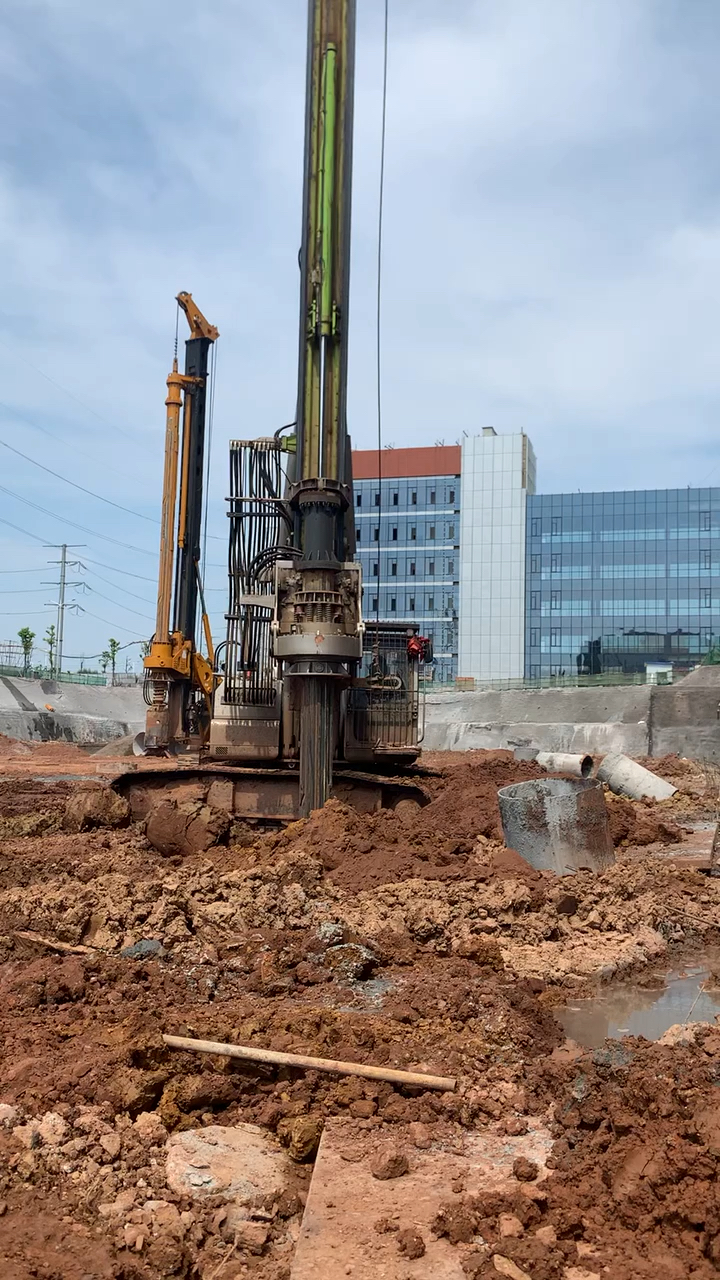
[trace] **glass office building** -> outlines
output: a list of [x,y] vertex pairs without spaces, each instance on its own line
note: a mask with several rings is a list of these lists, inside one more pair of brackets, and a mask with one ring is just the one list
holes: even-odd
[[357,554],[363,570],[363,612],[367,622],[378,612],[381,620],[414,622],[434,643],[434,677],[439,682],[451,682],[457,670],[460,518],[460,448],[440,446],[433,448],[385,450],[382,455],[383,479],[377,480],[378,462],[376,451],[354,452],[353,459]]
[[720,488],[690,489],[531,496],[527,497],[525,611],[525,675],[529,678],[609,672],[643,672],[650,661],[692,666],[717,641],[720,628]]

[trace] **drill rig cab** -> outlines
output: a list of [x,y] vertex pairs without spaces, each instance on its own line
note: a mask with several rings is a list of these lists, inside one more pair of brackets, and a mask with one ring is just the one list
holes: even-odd
[[[306,815],[329,799],[341,770],[345,789],[352,778],[349,765],[406,767],[419,757],[421,735],[420,666],[433,655],[415,626],[363,621],[361,567],[356,561],[351,449],[346,420],[355,13],[355,0],[309,0],[298,395],[294,434],[230,442],[228,591],[227,635],[215,654],[203,602],[199,570],[205,406],[209,346],[218,336],[185,293],[178,297],[191,325],[184,375],[174,366],[169,383],[157,630],[146,664],[149,701],[145,748],[155,753],[199,747],[203,759],[237,767],[251,788],[250,767],[295,780],[294,816]],[[202,605],[207,657],[195,647],[198,600]],[[178,507],[173,622],[170,626],[174,521]],[[184,398],[182,445],[177,437]]]

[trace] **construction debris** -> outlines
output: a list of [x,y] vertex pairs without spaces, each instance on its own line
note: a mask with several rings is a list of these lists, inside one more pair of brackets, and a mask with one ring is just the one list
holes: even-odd
[[537,763],[545,770],[552,773],[559,773],[574,777],[589,778],[593,772],[594,762],[592,756],[585,754],[577,754],[538,752],[535,756]]
[[620,754],[610,754],[605,757],[597,772],[598,779],[608,785],[612,791],[635,800],[649,799],[659,801],[670,799],[676,792],[677,788],[627,756]]
[[366,1079],[383,1081],[426,1090],[453,1091],[457,1083],[455,1079],[407,1071],[397,1071],[371,1065],[338,1061],[286,1053],[254,1047],[247,1047],[210,1041],[205,1041],[163,1034],[162,1040],[169,1047],[182,1050],[222,1056],[250,1061],[343,1075],[351,1075]]
[[551,778],[529,781],[501,789],[498,793],[500,811],[506,843],[539,871],[548,871],[563,876],[582,870],[601,871],[612,865],[615,859],[603,789],[600,783],[584,779]]

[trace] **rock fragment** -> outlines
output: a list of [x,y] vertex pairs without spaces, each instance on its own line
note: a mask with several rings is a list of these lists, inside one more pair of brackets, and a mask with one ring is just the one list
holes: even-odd
[[397,1241],[398,1251],[409,1259],[414,1260],[421,1258],[425,1255],[426,1249],[424,1241],[420,1233],[416,1230],[411,1228],[407,1228],[398,1233]]
[[168,1185],[178,1194],[201,1200],[217,1197],[240,1204],[249,1204],[259,1198],[280,1196],[288,1180],[289,1170],[286,1154],[272,1142],[265,1131],[255,1126],[245,1124],[232,1127],[209,1126],[202,1130],[190,1130],[170,1135],[167,1146],[166,1173]]
[[370,1161],[370,1167],[372,1175],[375,1179],[383,1181],[399,1178],[409,1173],[409,1162],[405,1153],[399,1149],[394,1148],[377,1154]]

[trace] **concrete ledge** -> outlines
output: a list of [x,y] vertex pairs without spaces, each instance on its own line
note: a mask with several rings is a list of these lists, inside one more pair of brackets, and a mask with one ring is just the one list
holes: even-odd
[[44,711],[13,711],[2,708],[0,712],[0,733],[12,738],[28,741],[62,741],[82,745],[101,744],[139,732],[144,726],[143,721],[122,721],[106,717],[75,713],[56,713]]
[[617,751],[631,755],[646,755],[648,748],[648,730],[645,721],[633,726],[616,722],[604,723],[593,722],[573,723],[527,723],[498,724],[470,722],[445,722],[428,718],[423,746],[427,750],[442,750],[461,751],[483,749],[514,749],[520,747],[530,747],[544,751],[601,754]]

